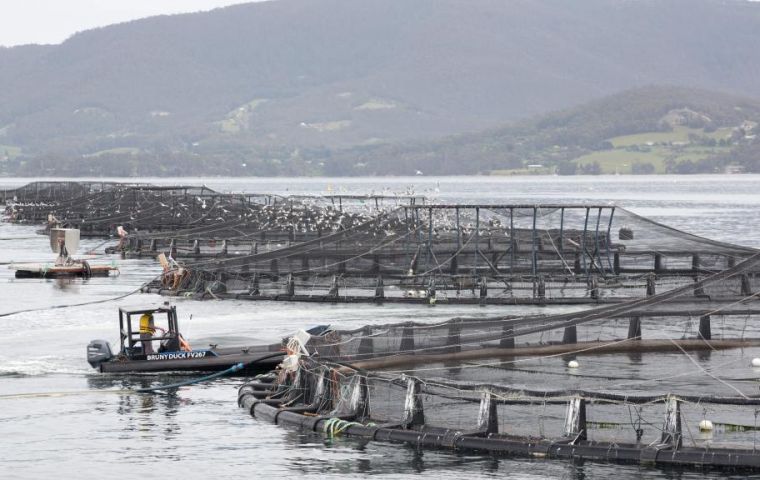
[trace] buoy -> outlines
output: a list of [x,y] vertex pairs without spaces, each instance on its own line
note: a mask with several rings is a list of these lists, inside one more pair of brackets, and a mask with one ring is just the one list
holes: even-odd
[[579,362],[575,360],[570,360],[567,365],[568,368],[579,368]]
[[760,358],[756,357],[751,360],[751,365],[754,367],[760,367]]
[[708,432],[713,430],[714,428],[713,422],[709,420],[705,419],[699,422],[699,430],[702,432]]

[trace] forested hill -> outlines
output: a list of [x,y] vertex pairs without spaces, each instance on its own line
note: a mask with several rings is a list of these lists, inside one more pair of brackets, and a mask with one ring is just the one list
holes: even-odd
[[760,100],[697,89],[664,86],[650,86],[631,90],[592,101],[579,106],[482,132],[450,136],[441,140],[409,142],[359,147],[331,155],[326,164],[326,173],[351,172],[362,174],[388,174],[400,171],[410,174],[420,171],[426,174],[483,173],[641,173],[686,173],[723,172],[728,165],[741,166],[745,171],[760,172],[760,127]]
[[[480,131],[642,85],[670,84],[734,92],[741,95],[760,96],[760,2],[734,0],[430,0],[277,0],[225,8],[203,13],[156,17],[79,33],[60,45],[0,49],[0,172],[62,174],[186,174],[208,173],[231,174],[356,173],[355,163],[343,161],[344,152],[381,145],[433,140],[442,136]],[[469,170],[504,166],[477,162]]]

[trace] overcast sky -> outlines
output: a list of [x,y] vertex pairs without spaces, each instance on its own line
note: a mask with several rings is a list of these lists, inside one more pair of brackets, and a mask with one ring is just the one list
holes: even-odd
[[206,10],[233,4],[244,3],[252,0],[0,0],[0,46],[10,46],[33,43],[59,43],[76,32],[97,27],[155,15]]

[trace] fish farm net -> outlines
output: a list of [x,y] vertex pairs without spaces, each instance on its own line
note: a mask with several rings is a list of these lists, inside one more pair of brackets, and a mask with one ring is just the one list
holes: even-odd
[[[739,348],[759,347],[757,289],[737,301],[720,301],[726,291],[741,287],[742,279],[760,263],[758,254],[736,265],[694,283],[644,298],[565,314],[521,317],[459,318],[437,324],[407,323],[369,326],[353,330],[334,330],[314,337],[298,334],[285,342],[289,356],[276,373],[254,379],[240,388],[239,403],[257,418],[322,431],[329,435],[347,434],[367,439],[406,442],[422,447],[464,449],[548,457],[737,468],[760,468],[760,458],[755,453],[760,405],[755,378],[726,375],[748,360]],[[604,354],[604,367],[589,373],[567,373],[566,362],[589,362]],[[701,306],[693,300],[695,287],[711,299]],[[657,354],[657,363],[642,362],[642,355]],[[715,357],[708,369],[702,361],[711,356]],[[618,368],[633,361],[639,368]]]
[[185,232],[168,239],[140,242],[140,251],[152,256],[163,250],[174,260],[174,266],[162,283],[151,286],[154,292],[182,295],[191,294],[204,298],[272,299],[312,301],[400,301],[440,303],[606,303],[641,297],[690,284],[711,273],[727,269],[754,253],[755,249],[713,241],[657,223],[620,207],[560,206],[498,206],[392,205],[386,210],[372,212],[328,209],[314,211],[305,206],[289,204],[286,208],[293,216],[277,213],[283,223],[259,222],[265,229],[212,238],[219,227],[201,232]]

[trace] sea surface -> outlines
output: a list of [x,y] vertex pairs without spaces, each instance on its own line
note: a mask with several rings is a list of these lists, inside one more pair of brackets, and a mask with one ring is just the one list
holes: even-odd
[[[47,238],[36,234],[37,227],[0,223],[0,479],[79,478],[352,478],[370,476],[382,478],[500,478],[533,479],[556,478],[727,478],[721,473],[606,464],[508,458],[437,451],[421,451],[405,446],[340,438],[334,439],[259,422],[236,406],[236,392],[243,379],[226,378],[164,394],[132,394],[129,389],[178,381],[185,377],[148,375],[111,376],[95,373],[84,360],[88,341],[101,338],[118,344],[118,308],[160,305],[165,298],[134,292],[160,271],[153,260],[128,260],[101,254],[108,240],[83,239],[77,256],[95,263],[115,263],[121,274],[86,280],[15,279],[7,266],[13,262],[48,262],[54,260]],[[291,194],[423,194],[438,202],[494,203],[613,203],[673,227],[718,240],[760,248],[760,175],[708,176],[478,177],[310,178],[152,178],[111,180],[206,186],[221,191]],[[173,299],[179,313],[181,329],[194,346],[210,343],[247,344],[277,341],[305,325],[326,324],[342,327],[410,320],[444,320],[457,315],[515,313],[508,307],[373,305],[340,305]],[[696,367],[679,356],[650,354],[634,361],[628,357],[602,356],[583,360],[582,374],[633,377],[640,374],[695,374]],[[700,368],[733,378],[755,379],[760,373],[749,366],[749,360],[760,352],[750,350],[737,352],[716,352],[701,360]],[[547,388],[564,381],[577,383],[558,358],[530,365],[534,371],[546,371]],[[0,188],[22,185],[36,179],[0,179]],[[750,413],[735,422],[749,424],[758,419]],[[754,442],[752,433],[742,439]]]

